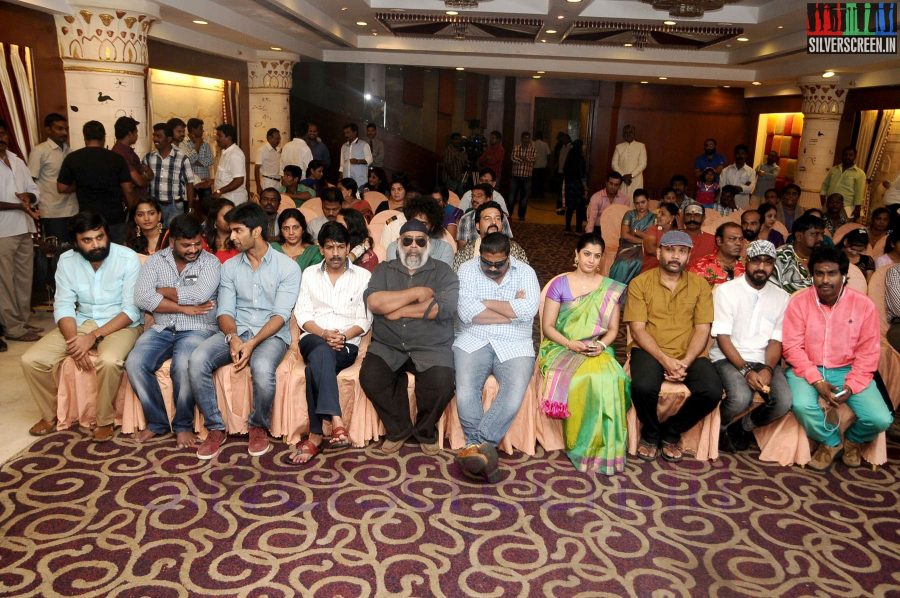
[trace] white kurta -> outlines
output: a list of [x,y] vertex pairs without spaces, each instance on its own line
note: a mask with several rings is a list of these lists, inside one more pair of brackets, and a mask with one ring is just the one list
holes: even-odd
[[644,187],[643,172],[646,168],[647,164],[647,157],[646,148],[643,143],[636,141],[629,142],[623,142],[617,145],[614,152],[611,165],[613,170],[618,172],[623,175],[630,174],[632,177],[631,185],[627,185],[623,182],[622,189],[630,201],[632,198],[632,194],[634,190]]

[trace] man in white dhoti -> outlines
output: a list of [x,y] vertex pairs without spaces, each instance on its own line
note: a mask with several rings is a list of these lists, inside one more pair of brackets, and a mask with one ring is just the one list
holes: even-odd
[[633,191],[644,187],[643,173],[647,165],[647,157],[646,148],[643,143],[635,141],[635,128],[629,124],[623,128],[623,137],[625,141],[616,146],[612,160],[612,169],[623,175],[622,187],[627,198],[631,201]]

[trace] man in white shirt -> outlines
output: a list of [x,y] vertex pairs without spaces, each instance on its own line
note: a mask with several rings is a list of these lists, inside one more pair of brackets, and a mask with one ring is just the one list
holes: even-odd
[[248,194],[245,184],[247,168],[245,155],[236,142],[237,138],[236,128],[230,124],[221,124],[216,129],[216,141],[221,151],[214,183],[213,200],[222,197],[229,199],[237,205],[247,202]]
[[266,135],[266,142],[261,145],[254,160],[254,171],[257,195],[261,196],[263,188],[276,187],[280,186],[282,172],[281,161],[281,153],[278,147],[281,141],[280,131],[276,128],[270,128]]
[[751,199],[751,194],[756,184],[757,172],[747,162],[749,151],[748,147],[742,143],[734,147],[734,163],[725,167],[721,173],[719,182],[720,188],[729,185],[740,187],[741,192],[735,195],[735,202],[737,209],[742,210],[750,207]]
[[535,147],[536,155],[533,172],[532,191],[531,196],[534,198],[543,198],[546,179],[549,156],[551,152],[549,145],[543,139],[543,133],[539,131],[534,134],[533,143]]
[[[479,170],[479,184],[488,184],[492,187],[493,191],[490,199],[497,202],[501,207],[504,213],[508,214],[506,202],[502,195],[496,189],[496,174],[493,169],[486,167]],[[459,209],[465,213],[473,208],[472,201],[472,188],[464,193],[460,200]]]
[[40,209],[42,234],[44,238],[53,236],[63,242],[68,239],[68,220],[78,212],[78,202],[74,193],[59,193],[57,187],[57,179],[63,160],[71,149],[68,143],[69,128],[66,118],[58,113],[49,113],[44,120],[44,127],[47,138],[44,142],[34,147],[28,160],[28,168],[39,189],[41,201]]
[[885,178],[882,182],[883,187],[887,190],[883,197],[885,205],[889,207],[889,208],[900,204],[900,173],[898,173],[896,177],[891,181]]
[[[30,313],[30,304],[34,258],[32,234],[36,231],[35,222],[40,216],[35,206],[39,197],[39,191],[24,161],[8,149],[9,133],[6,122],[0,119],[0,322],[4,326],[6,339],[33,343],[41,338],[36,329],[28,328],[27,323]],[[0,339],[0,352],[7,350],[6,344]]]
[[372,156],[372,161],[371,166],[380,167],[384,167],[384,145],[382,140],[377,138],[377,128],[375,124],[370,122],[366,127],[366,133]]
[[352,264],[348,258],[350,247],[349,231],[339,222],[328,222],[322,228],[317,239],[324,257],[323,263],[308,267],[303,274],[294,315],[301,332],[299,350],[306,365],[306,398],[310,423],[309,437],[298,445],[297,450],[291,458],[294,463],[306,463],[318,453],[323,442],[323,419],[332,422],[330,447],[348,446],[349,436],[341,418],[337,374],[354,363],[357,358],[360,341],[371,327],[373,318],[366,306],[363,296],[371,276],[368,270]]
[[[766,240],[756,240],[748,246],[746,254],[746,270],[743,276],[717,286],[713,295],[715,320],[710,331],[715,340],[709,356],[717,369],[726,391],[726,396],[721,405],[720,451],[737,452],[748,448],[751,430],[773,422],[790,411],[792,400],[790,389],[780,364],[782,355],[782,323],[790,295],[768,281],[773,272],[777,253],[774,245]],[[732,424],[737,416],[751,406],[754,393],[758,393],[766,402]]]
[[295,132],[292,140],[283,146],[281,153],[280,169],[279,172],[283,172],[285,166],[290,165],[294,165],[300,167],[301,171],[305,174],[309,163],[314,159],[312,151],[298,128]]
[[368,175],[368,165],[374,162],[370,145],[358,139],[358,126],[354,123],[349,123],[342,127],[346,142],[341,149],[339,179],[346,177],[354,179],[360,187],[367,183]]
[[635,141],[635,128],[629,124],[623,128],[623,135],[624,141],[616,146],[611,164],[613,170],[622,174],[622,190],[630,201],[633,193],[636,189],[644,188],[643,172],[647,165],[646,147],[643,143]]

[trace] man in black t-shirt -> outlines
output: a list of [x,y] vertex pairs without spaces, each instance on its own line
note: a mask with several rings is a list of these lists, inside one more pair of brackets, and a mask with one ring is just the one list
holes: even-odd
[[123,158],[114,152],[105,148],[105,128],[99,121],[88,121],[83,128],[85,147],[72,152],[66,157],[61,165],[57,181],[57,186],[60,193],[76,192],[80,212],[87,211],[102,215],[109,224],[109,235],[112,242],[124,243],[126,222],[126,209],[133,204],[133,184],[128,166]]

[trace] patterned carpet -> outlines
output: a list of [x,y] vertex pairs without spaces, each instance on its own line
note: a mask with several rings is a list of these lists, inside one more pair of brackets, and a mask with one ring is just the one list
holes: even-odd
[[[417,596],[563,596],[900,596],[900,445],[889,443],[889,464],[876,470],[836,466],[827,474],[761,464],[753,452],[712,462],[687,461],[678,465],[629,461],[625,474],[609,477],[576,473],[563,453],[501,456],[504,478],[493,487],[472,483],[461,475],[448,451],[429,458],[411,444],[394,456],[381,455],[376,446],[325,452],[308,467],[291,466],[283,443],[261,459],[247,456],[245,439],[230,438],[215,463],[198,462],[192,452],[176,450],[171,436],[139,447],[123,436],[103,445],[91,444],[76,430],[50,434],[0,468],[0,596],[106,596],[166,598],[170,596]],[[569,266],[575,240],[550,227],[516,223],[516,233],[531,257],[542,283]]]

